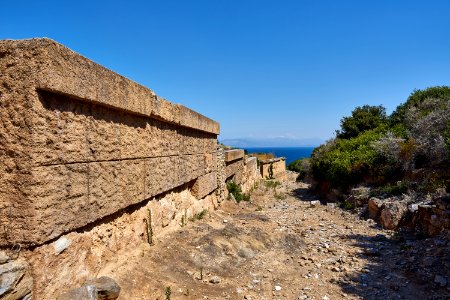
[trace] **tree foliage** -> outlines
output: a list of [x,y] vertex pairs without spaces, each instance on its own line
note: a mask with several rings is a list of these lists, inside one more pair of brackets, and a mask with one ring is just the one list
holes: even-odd
[[[341,128],[337,133],[337,137],[314,149],[310,162],[309,176],[317,185],[344,191],[355,185],[362,183],[378,186],[396,186],[397,181],[414,182],[425,190],[429,191],[439,187],[450,189],[450,130],[450,87],[443,86],[430,88],[423,90],[416,90],[412,93],[404,104],[399,105],[392,115],[387,117],[384,107],[364,105],[355,109],[351,116],[345,117],[341,120]],[[392,190],[387,188],[381,190]]]
[[387,117],[385,108],[381,105],[377,106],[364,105],[356,108],[352,111],[352,115],[348,117],[344,117],[341,121],[341,130],[337,131],[337,138],[347,139],[357,137],[361,133],[367,130],[374,129],[382,125],[387,123]]
[[439,100],[445,102],[450,100],[450,86],[437,86],[435,87],[430,87],[423,90],[415,89],[410,95],[405,103],[400,104],[392,114],[391,113],[390,119],[392,124],[396,124],[403,123],[405,119],[406,113],[408,110],[414,107],[419,107],[421,103],[430,98]]

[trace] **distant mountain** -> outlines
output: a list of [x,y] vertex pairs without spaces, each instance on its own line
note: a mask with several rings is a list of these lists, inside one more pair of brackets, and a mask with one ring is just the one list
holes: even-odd
[[223,144],[229,146],[242,148],[251,147],[316,147],[325,142],[325,140],[317,138],[311,138],[299,139],[280,137],[274,138],[242,138],[218,140]]

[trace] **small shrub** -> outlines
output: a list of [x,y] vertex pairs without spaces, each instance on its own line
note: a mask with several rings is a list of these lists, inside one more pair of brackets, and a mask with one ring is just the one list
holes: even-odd
[[197,221],[195,220],[200,220],[204,218],[207,214],[208,212],[209,211],[205,209],[200,212],[193,215],[189,220],[193,222]]
[[165,292],[166,300],[170,300],[171,298],[171,287],[169,286],[167,286],[165,290]]
[[250,195],[248,194],[242,193],[242,191],[241,186],[235,183],[231,180],[226,183],[228,192],[234,196],[234,198],[238,203],[242,201],[249,201],[250,199]]
[[410,183],[407,181],[400,181],[396,183],[398,184],[392,185],[388,185],[375,188],[370,192],[370,196],[373,197],[378,197],[383,196],[387,197],[392,196],[398,196],[407,193],[410,186]]
[[340,203],[339,202],[339,207],[340,207],[347,210],[351,210],[355,209],[355,204],[353,202],[346,200],[344,201]]
[[264,183],[266,188],[271,189],[275,189],[282,184],[278,181],[274,180],[266,180]]
[[288,170],[298,172],[298,173],[301,172],[302,168],[301,169],[302,160],[304,159],[298,159],[288,164],[287,167]]
[[283,200],[286,199],[287,196],[283,193],[276,193],[275,191],[274,197],[279,200]]
[[288,163],[287,169],[291,171],[293,171],[299,173],[296,180],[299,181],[305,180],[310,171],[311,166],[309,158],[303,158],[294,161],[289,164]]

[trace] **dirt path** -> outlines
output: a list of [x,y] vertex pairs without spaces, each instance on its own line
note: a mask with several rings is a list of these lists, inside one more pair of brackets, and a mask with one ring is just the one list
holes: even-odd
[[358,219],[356,215],[325,205],[311,205],[310,201],[315,199],[307,194],[307,185],[290,180],[275,190],[266,188],[263,183],[252,195],[251,201],[237,204],[227,200],[217,211],[208,213],[202,220],[192,220],[180,230],[157,240],[154,246],[144,245],[110,263],[100,274],[114,277],[123,289],[119,299],[165,299],[170,286],[170,299],[448,299],[448,290],[433,282],[434,273],[417,265],[429,256],[430,268],[446,259],[445,245],[423,244],[425,254],[414,252],[415,247],[407,246],[412,242],[391,232],[378,229],[373,223]]

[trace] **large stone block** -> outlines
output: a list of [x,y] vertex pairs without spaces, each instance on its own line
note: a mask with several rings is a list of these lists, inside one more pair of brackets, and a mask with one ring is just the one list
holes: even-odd
[[244,150],[239,149],[235,149],[233,150],[229,150],[225,151],[225,162],[231,162],[240,159],[242,159],[244,156],[245,155]]
[[244,165],[242,160],[240,160],[227,165],[226,164],[225,171],[225,177],[228,178],[239,172],[242,172],[243,170]]
[[198,177],[194,184],[192,188],[192,193],[196,198],[201,199],[203,198],[212,192],[217,189],[217,172],[212,172],[199,177]]

